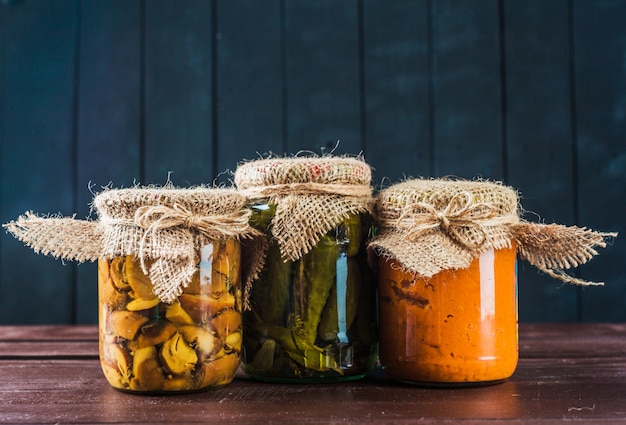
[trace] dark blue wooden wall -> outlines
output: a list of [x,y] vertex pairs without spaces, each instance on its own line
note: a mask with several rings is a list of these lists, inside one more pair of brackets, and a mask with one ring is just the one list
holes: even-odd
[[[176,186],[225,181],[240,159],[254,159],[261,153],[329,152],[340,141],[335,153],[362,153],[375,169],[375,185],[388,184],[406,176],[474,176],[502,180],[520,190],[524,207],[546,221],[581,225],[607,231],[624,231],[626,172],[626,0],[263,0],[4,0],[0,2],[0,120],[1,164],[0,220],[5,223],[27,210],[88,217],[92,192],[106,185],[163,184],[169,177]],[[65,264],[36,254],[3,232],[0,238],[0,323],[94,323],[96,319],[96,270],[94,264]],[[583,278],[604,280],[607,286],[581,289],[550,280],[526,264],[520,264],[520,320],[525,321],[626,321],[626,242],[621,238],[577,274]]]

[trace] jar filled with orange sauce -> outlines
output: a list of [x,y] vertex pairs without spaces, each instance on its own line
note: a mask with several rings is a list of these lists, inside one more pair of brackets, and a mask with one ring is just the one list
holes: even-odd
[[379,349],[380,363],[386,375],[395,380],[430,386],[466,386],[496,383],[512,377],[518,361],[517,266],[515,241],[508,239],[501,229],[509,214],[517,214],[517,196],[498,184],[494,189],[487,183],[418,180],[404,182],[382,191],[377,201],[377,213],[380,219],[379,233],[372,245],[377,256],[378,272],[380,342]]
[[414,277],[401,269],[393,260],[379,259],[380,361],[387,375],[396,380],[439,385],[493,383],[509,378],[516,369],[518,358],[516,252],[514,247],[484,252],[465,270],[444,270],[429,278]]

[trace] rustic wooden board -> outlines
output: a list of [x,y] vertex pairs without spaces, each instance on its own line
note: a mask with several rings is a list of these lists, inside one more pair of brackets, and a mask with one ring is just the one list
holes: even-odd
[[[114,188],[129,187],[142,179],[140,154],[142,150],[141,129],[141,57],[142,53],[140,3],[120,0],[102,2],[93,0],[80,2],[81,15],[79,84],[80,92],[77,122],[78,129],[77,174],[76,178],[77,218],[83,219],[87,217],[98,218],[89,208],[93,198],[92,191],[97,193],[110,184]],[[97,323],[97,264],[87,263],[77,267],[76,301],[76,323]]]
[[573,23],[576,105],[578,191],[578,205],[580,225],[607,231],[617,231],[621,234],[614,244],[601,252],[601,256],[581,268],[581,278],[606,281],[606,286],[602,288],[586,288],[582,293],[582,318],[587,321],[626,321],[626,292],[625,288],[626,272],[623,266],[626,259],[626,242],[624,238],[626,210],[624,191],[626,184],[626,75],[624,69],[624,52],[626,48],[626,3],[619,1],[612,1],[593,3],[582,1],[573,1]]
[[217,112],[217,173],[225,173],[219,180],[223,182],[233,177],[228,171],[234,172],[238,163],[245,159],[255,159],[264,154],[271,152],[282,155],[285,150],[283,122],[287,112],[283,103],[283,11],[280,1],[275,0],[268,2],[252,2],[245,0],[218,2],[217,12],[218,32],[217,49],[217,98],[219,105]]
[[521,361],[519,372],[509,381],[499,385],[479,388],[454,390],[426,389],[394,383],[379,375],[356,383],[311,385],[263,384],[239,377],[231,384],[219,390],[174,397],[136,396],[118,392],[108,386],[96,360],[73,360],[50,362],[1,361],[0,369],[9,385],[0,389],[1,400],[11,400],[10,404],[0,405],[0,413],[3,423],[49,423],[53,421],[67,423],[149,423],[170,422],[174,416],[179,423],[204,423],[218,420],[222,423],[293,423],[294,417],[303,423],[359,423],[364,422],[412,424],[417,419],[424,423],[469,422],[488,419],[496,423],[527,421],[535,423],[552,423],[557,420],[602,421],[619,420],[626,414],[623,401],[626,384],[613,374],[626,366],[624,358],[611,361],[569,360],[554,366],[552,359],[530,359]]
[[[524,217],[531,221],[542,221],[573,225],[575,212],[575,187],[573,159],[574,146],[572,135],[573,130],[571,82],[569,76],[570,63],[568,1],[555,1],[549,2],[516,0],[503,3],[506,92],[505,113],[506,133],[505,138],[507,153],[506,164],[507,183],[520,190],[522,206],[530,212]],[[576,321],[580,319],[578,289],[571,285],[564,285],[540,273],[528,263],[520,263],[519,280],[520,321]],[[545,309],[537,309],[538,304],[544,305]]]
[[363,140],[366,160],[374,167],[374,183],[377,187],[394,183],[406,176],[418,177],[431,175],[430,163],[431,143],[430,125],[431,121],[430,98],[431,70],[429,36],[429,10],[427,1],[408,1],[388,2],[364,1],[363,6],[363,56],[362,60],[365,107]]
[[503,178],[502,109],[502,86],[500,64],[499,25],[499,2],[492,0],[472,0],[459,3],[453,0],[432,1],[433,29],[433,108],[434,166],[431,172],[437,177],[451,175],[466,178],[479,177],[497,179]]
[[[240,373],[232,383],[220,389],[193,394],[174,396],[138,396],[119,392],[110,387],[104,378],[97,359],[68,358],[82,348],[76,343],[69,343],[59,359],[0,359],[0,372],[5,383],[0,389],[0,423],[163,423],[175,421],[181,423],[293,423],[295,418],[302,423],[375,423],[379,424],[440,423],[531,423],[541,424],[567,420],[588,423],[618,423],[626,418],[625,398],[626,386],[623,375],[626,370],[626,327],[622,325],[573,325],[526,325],[521,327],[520,340],[522,355],[518,369],[511,379],[501,384],[477,388],[431,389],[397,383],[386,378],[380,368],[364,380],[335,384],[304,385],[292,384],[268,384],[250,380]],[[72,329],[49,328],[61,338]],[[44,329],[38,327],[33,334],[33,339]],[[7,328],[0,328],[0,341],[4,332]],[[86,327],[77,333],[90,333]],[[533,355],[524,356],[527,349]]]
[[285,53],[286,69],[284,77],[286,81],[287,134],[287,147],[292,154],[305,149],[321,155],[323,149],[328,154],[340,140],[336,154],[361,152],[361,115],[359,72],[359,41],[357,1],[353,0],[338,2],[331,0],[311,2],[307,0],[291,0],[286,3]]
[[[97,340],[98,336],[97,326],[89,325],[56,326],[42,325],[34,325],[22,326],[24,325],[10,326],[4,325],[0,327],[0,341],[4,342],[9,341],[42,341],[65,340]],[[72,353],[71,349],[67,349],[68,353]]]
[[[77,11],[75,1],[63,0],[54,3],[28,2],[0,7],[0,12],[3,16],[5,40],[2,55],[2,88],[3,94],[0,124],[2,128],[2,179],[0,220],[5,223],[30,210],[44,214],[72,215],[75,204],[73,188],[75,175],[74,158],[76,140],[74,135],[75,107],[75,65],[77,32]],[[73,317],[73,289],[74,267],[34,253],[3,231],[0,241],[0,323],[69,323]]]
[[213,113],[215,107],[213,73],[213,17],[212,2],[200,0],[191,0],[181,3],[164,0],[145,2],[145,63],[144,70],[145,98],[144,102],[145,150],[143,159],[145,170],[145,184],[165,184],[170,171],[172,182],[179,186],[195,185],[210,183],[215,172]]

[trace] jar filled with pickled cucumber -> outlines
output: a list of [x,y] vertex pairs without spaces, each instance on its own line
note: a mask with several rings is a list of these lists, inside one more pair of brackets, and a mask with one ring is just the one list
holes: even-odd
[[56,257],[81,261],[98,261],[99,355],[104,376],[114,388],[127,392],[153,394],[190,392],[223,386],[231,382],[239,368],[242,350],[242,281],[241,240],[259,233],[249,225],[251,213],[242,196],[233,189],[187,188],[150,188],[106,190],[96,196],[93,203],[99,217],[98,221],[67,218],[40,218],[31,214],[20,218],[13,226],[14,235]]
[[368,248],[377,255],[379,299],[380,362],[387,376],[399,381],[429,386],[468,386],[498,383],[510,378],[515,371],[518,359],[517,257],[527,260],[544,272],[561,280],[582,284],[591,284],[566,275],[565,269],[588,260],[595,254],[594,246],[605,246],[604,238],[615,234],[600,233],[575,227],[530,223],[520,219],[517,191],[496,182],[451,180],[415,179],[396,184],[380,192],[375,203],[379,231]]
[[244,311],[244,353],[242,367],[245,373],[260,380],[283,382],[331,382],[362,378],[372,370],[377,359],[376,281],[367,260],[367,243],[373,229],[370,167],[362,159],[331,157],[265,159],[244,163],[235,171],[235,185],[247,198],[252,212],[251,225],[265,235],[253,248],[264,260],[245,296],[247,307]]

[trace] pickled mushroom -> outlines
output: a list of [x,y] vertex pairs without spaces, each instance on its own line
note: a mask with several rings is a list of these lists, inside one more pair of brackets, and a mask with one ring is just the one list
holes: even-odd
[[170,321],[164,321],[159,324],[153,324],[142,326],[132,346],[135,349],[143,348],[149,346],[156,346],[162,344],[172,336],[176,331],[176,327]]
[[138,262],[131,259],[126,261],[125,268],[125,274],[126,280],[131,289],[133,298],[150,299],[155,297],[152,284],[148,277],[143,272]]
[[[212,278],[200,285],[200,270],[193,276],[192,280],[179,298],[170,304],[163,303],[153,293],[152,284],[139,265],[139,261],[129,256],[111,260],[101,259],[98,268],[101,328],[101,365],[105,376],[112,386],[119,389],[143,392],[170,392],[198,390],[210,385],[221,385],[231,381],[239,366],[241,345],[241,313],[235,310],[238,305],[238,289],[235,285],[239,278],[233,271],[233,267],[239,268],[239,246],[233,243],[215,243],[215,260],[222,263],[213,270]],[[220,267],[232,275],[221,276]]]
[[157,349],[153,346],[143,348],[139,349],[134,352],[133,361],[133,378],[130,383],[130,387],[135,390],[150,391],[160,390],[165,379],[161,371],[160,365],[157,356]]
[[161,348],[160,353],[160,357],[165,367],[172,373],[178,375],[191,371],[196,365],[198,358],[195,351],[185,340],[181,333],[177,333],[166,341]]
[[231,382],[233,379],[239,367],[240,362],[240,358],[238,354],[232,353],[234,354],[228,354],[218,359],[204,363],[202,368],[203,376],[201,386],[210,386],[223,385]]
[[[118,290],[125,290],[129,289],[129,285],[125,275],[125,271],[126,257],[118,257],[111,260],[110,267],[110,275],[113,280],[114,284]],[[133,257],[128,256],[129,260]]]
[[194,321],[178,302],[174,302],[166,308],[166,312],[165,313],[166,319],[175,324],[184,325],[194,325],[195,323]]
[[179,331],[187,342],[193,347],[194,347],[201,353],[207,356],[215,352],[218,346],[218,338],[205,328],[196,326],[180,326]]
[[105,365],[108,366],[113,367],[122,384],[127,385],[131,376],[130,366],[131,358],[128,352],[118,345],[107,345],[107,349],[104,352]]
[[153,298],[148,299],[138,298],[131,301],[126,305],[126,309],[130,311],[137,311],[146,310],[157,306],[160,302],[159,298],[155,296],[151,297]]
[[184,375],[182,376],[170,377],[163,382],[162,391],[180,391],[191,390],[196,388],[196,383],[192,376],[188,375]]
[[216,316],[212,319],[211,324],[213,328],[219,336],[223,338],[231,332],[235,331],[241,327],[242,321],[241,314],[235,310],[229,309],[224,309],[220,314]]
[[234,332],[227,335],[224,341],[225,350],[228,352],[237,351],[235,352],[240,352],[241,350],[242,337],[241,332]]
[[139,329],[148,321],[147,317],[137,312],[120,310],[112,311],[109,318],[109,328],[112,334],[118,336],[131,340],[134,339]]
[[179,301],[183,308],[196,323],[203,323],[209,320],[208,311],[213,315],[226,308],[231,308],[235,307],[235,296],[229,293],[225,293],[217,299],[210,295],[195,295],[182,293],[179,297]]

